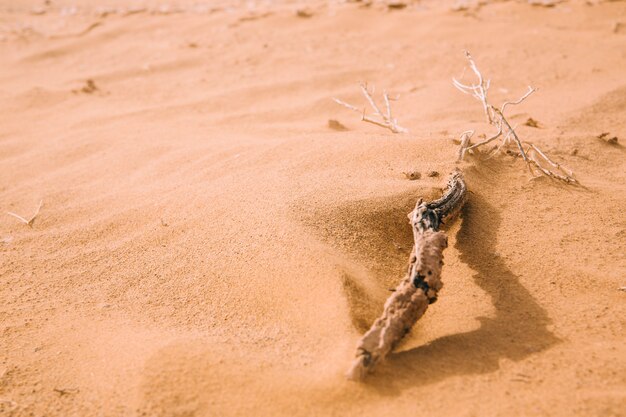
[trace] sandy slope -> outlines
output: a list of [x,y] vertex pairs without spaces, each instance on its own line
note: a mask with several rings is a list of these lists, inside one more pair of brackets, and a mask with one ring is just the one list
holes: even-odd
[[[120,1],[80,2],[74,13],[63,0],[43,10],[39,2],[0,1],[0,209],[27,215],[45,201],[32,229],[3,214],[0,224],[0,416],[210,416],[217,415],[626,416],[626,293],[617,290],[626,284],[626,149],[595,138],[606,131],[626,142],[626,26],[626,3],[609,2],[591,6],[574,1],[543,9],[509,1],[456,13],[440,2],[427,2],[395,12],[349,4],[310,3],[311,18],[296,17],[294,3],[222,6],[227,3],[177,3],[180,9],[132,9],[130,14],[111,13]],[[464,49],[470,49],[491,81],[494,102],[517,96],[531,83],[541,90],[511,115],[522,133],[575,171],[585,188],[566,187],[544,179],[532,180],[521,162],[506,156],[463,163],[472,194],[461,220],[452,225],[441,296],[399,350],[363,385],[344,380],[357,338],[379,312],[392,285],[402,276],[411,240],[405,217],[418,196],[436,196],[455,164],[454,136],[470,127],[485,131],[479,104],[451,87],[450,78],[462,73]],[[330,100],[334,95],[360,104],[356,83],[364,80],[402,95],[395,112],[412,133],[397,136],[362,122]],[[327,119],[338,119],[350,130],[341,132],[327,128]],[[423,179],[408,182],[402,171],[419,169]],[[522,125],[529,116],[539,121],[541,129]],[[425,176],[434,169],[441,177]]]

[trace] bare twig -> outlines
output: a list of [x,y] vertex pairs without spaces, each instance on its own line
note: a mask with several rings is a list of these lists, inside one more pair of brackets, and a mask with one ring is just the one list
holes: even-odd
[[37,209],[30,219],[27,219],[15,213],[11,212],[7,212],[7,214],[12,216],[16,218],[22,222],[30,227],[32,227],[34,223],[35,220],[39,214],[40,211],[43,204],[43,200],[41,200]]
[[466,146],[465,150],[463,151],[468,151],[489,143],[499,138],[502,134],[502,128],[500,125],[499,128],[498,132],[491,137],[484,140],[475,144]]
[[333,98],[334,101],[339,104],[353,111],[361,113],[361,110],[360,110],[354,106],[347,103],[337,98]]
[[[572,171],[565,167],[553,161],[546,155],[537,147],[531,143],[528,143],[531,149],[530,160],[533,165],[545,175],[550,177],[564,181],[569,182],[573,175]],[[543,167],[541,161],[543,161],[547,163],[557,170],[561,172],[561,173],[556,172],[558,171],[549,170]]]
[[383,314],[373,324],[369,331],[362,337],[357,346],[356,358],[347,374],[348,379],[361,380],[391,351],[425,312],[430,304],[436,301],[438,292],[443,286],[440,277],[443,264],[443,251],[447,246],[447,235],[439,229],[443,221],[453,217],[459,212],[467,197],[467,191],[461,172],[455,172],[450,178],[447,190],[441,198],[429,203],[418,200],[415,208],[409,215],[414,238],[414,245],[410,259],[408,273],[385,303]]
[[[501,138],[501,144],[496,148],[496,152],[509,145],[512,140],[517,147],[519,154],[527,165],[530,172],[534,175],[536,171],[546,176],[568,183],[578,183],[572,171],[553,161],[535,145],[522,141],[518,135],[515,127],[511,126],[505,115],[507,107],[521,104],[537,90],[530,86],[527,92],[517,100],[504,102],[500,108],[493,105],[488,101],[488,91],[490,84],[489,80],[485,80],[482,74],[478,69],[475,62],[470,53],[466,52],[470,67],[478,79],[477,84],[464,84],[453,78],[453,85],[462,92],[470,95],[481,102],[488,123],[496,128],[497,132],[489,138],[472,145],[470,141],[471,136],[465,131],[461,136],[461,144],[458,152],[459,160],[463,158],[466,152],[482,146]],[[523,148],[528,145],[528,151]]]
[[492,124],[494,118],[491,107],[488,102],[488,90],[490,86],[490,80],[485,80],[476,65],[469,51],[466,51],[465,53],[470,65],[470,67],[477,77],[479,82],[475,85],[466,85],[453,78],[453,85],[463,93],[471,95],[475,98],[480,101],[483,107],[488,123]]
[[467,151],[470,144],[471,139],[475,132],[474,130],[470,130],[463,132],[460,137],[460,145],[458,153],[458,157],[457,160],[462,160],[466,151]]
[[526,94],[525,94],[519,99],[513,102],[508,102],[508,101],[503,104],[500,110],[500,112],[504,113],[507,105],[517,105],[521,103],[533,93],[537,90],[531,86],[528,86],[528,90]]
[[406,128],[399,126],[397,120],[392,115],[391,107],[390,103],[391,99],[386,91],[383,92],[383,97],[385,104],[386,112],[383,113],[374,100],[368,89],[366,84],[359,84],[363,95],[375,113],[374,117],[378,117],[379,120],[367,115],[364,108],[362,111],[356,107],[337,98],[332,98],[335,102],[353,111],[360,113],[362,121],[374,124],[388,129],[395,133],[405,133],[409,131]]

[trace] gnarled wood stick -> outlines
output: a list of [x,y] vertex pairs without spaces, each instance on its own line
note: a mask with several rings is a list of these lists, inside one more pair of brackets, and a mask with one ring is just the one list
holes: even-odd
[[460,172],[455,172],[450,177],[447,190],[440,199],[427,203],[419,199],[414,210],[409,215],[414,237],[414,246],[410,259],[408,273],[385,303],[382,316],[377,319],[367,333],[362,337],[357,346],[356,358],[347,374],[348,379],[362,380],[395,346],[410,330],[413,325],[425,312],[429,304],[436,301],[438,291],[442,288],[441,273],[443,262],[443,251],[447,246],[447,234],[438,230],[444,220],[454,217],[460,210],[467,198],[466,185]]

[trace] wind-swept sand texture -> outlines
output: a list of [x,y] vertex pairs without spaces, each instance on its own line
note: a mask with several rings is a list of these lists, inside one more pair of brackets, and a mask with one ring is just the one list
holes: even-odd
[[[398,10],[355,3],[262,3],[178,2],[169,6],[112,0],[43,2],[0,0],[0,416],[212,416],[249,415],[426,416],[626,416],[626,291],[626,190],[626,2],[566,2],[548,8],[510,0],[454,12],[451,3],[426,1]],[[462,167],[471,193],[461,218],[451,226],[440,298],[402,343],[363,385],[345,380],[357,341],[381,311],[390,289],[403,277],[413,237],[406,217],[418,197],[438,197],[450,170]],[[544,178],[532,181],[522,161],[507,155],[455,164],[457,147],[451,140],[468,128],[487,133],[480,104],[454,89],[450,79],[463,73],[465,48],[470,50],[485,74],[493,79],[492,102],[519,97],[530,83],[540,90],[509,114],[520,134],[575,171],[583,187],[566,186]],[[358,115],[332,102],[333,97],[360,104],[359,80],[401,95],[393,114],[410,133],[401,135],[358,121]],[[42,199],[44,205],[31,227],[4,213],[10,211],[29,219]],[[418,170],[422,178],[410,182],[402,172]],[[328,119],[338,120],[347,130],[329,129]],[[538,128],[523,125],[530,117],[540,123]]]

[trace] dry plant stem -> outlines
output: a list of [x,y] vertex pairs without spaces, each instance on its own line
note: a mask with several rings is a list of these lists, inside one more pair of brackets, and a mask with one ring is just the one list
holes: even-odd
[[478,69],[469,51],[466,51],[465,53],[470,65],[470,67],[477,77],[479,82],[475,85],[468,86],[461,83],[453,78],[453,84],[462,92],[473,95],[476,99],[480,101],[483,107],[488,123],[493,125],[493,117],[487,96],[490,85],[490,80],[485,80],[482,74]]
[[22,222],[30,227],[33,225],[36,218],[39,214],[40,211],[43,204],[43,200],[41,200],[37,209],[33,216],[29,219],[25,219],[25,218],[15,213],[11,212],[7,212],[7,214],[12,216],[16,218]]
[[346,376],[352,380],[361,380],[374,369],[377,363],[383,360],[387,355],[407,333],[413,325],[425,312],[430,304],[436,301],[438,292],[442,288],[441,273],[443,262],[443,251],[447,246],[447,235],[438,229],[444,220],[454,217],[459,212],[467,197],[466,185],[460,172],[455,172],[450,177],[447,190],[441,198],[429,203],[418,200],[415,208],[409,215],[414,237],[414,244],[409,263],[408,273],[385,303],[383,313],[373,324],[369,331],[362,337],[357,346],[356,357]]
[[500,116],[499,123],[500,134],[502,130],[502,124],[506,125],[507,129],[507,134],[506,138],[510,138],[512,136],[515,140],[516,144],[518,147],[520,154],[525,162],[529,165],[529,161],[527,156],[523,148],[522,143],[514,129],[509,123],[501,111],[492,106],[494,110]]
[[463,159],[465,153],[468,149],[469,147],[470,141],[475,132],[474,130],[469,130],[464,132],[463,132],[460,137],[460,146],[458,152],[458,156],[457,161],[459,161]]
[[336,98],[332,99],[337,103],[351,110],[362,114],[362,121],[374,124],[390,130],[394,133],[405,133],[409,131],[405,128],[399,126],[397,120],[392,115],[390,101],[392,100],[389,96],[387,92],[383,92],[383,98],[385,102],[386,111],[384,114],[375,102],[367,88],[367,84],[361,84],[360,86],[362,93],[374,111],[375,115],[381,119],[379,120],[375,119],[365,114],[365,109],[362,111],[355,106],[354,106]]
[[[545,175],[566,182],[572,182],[572,172],[568,169],[557,163],[553,161],[538,148],[532,144],[528,144],[532,152],[530,155],[529,160],[532,165],[539,170]],[[555,171],[550,171],[543,167],[537,157],[537,154],[546,162],[553,167],[561,172],[561,174]]]
[[529,85],[528,89],[529,89],[527,93],[522,96],[521,98],[516,101],[512,102],[506,102],[504,103],[499,111],[503,114],[505,112],[507,104],[508,105],[516,105],[520,104],[527,98],[537,90]]
[[[569,183],[577,183],[572,171],[551,160],[536,146],[522,141],[516,131],[516,127],[512,127],[505,115],[506,107],[520,104],[537,90],[529,86],[527,92],[517,100],[505,102],[499,109],[488,102],[487,95],[490,84],[489,80],[485,81],[470,53],[466,52],[470,67],[478,79],[478,84],[466,85],[453,78],[453,85],[463,93],[471,95],[482,104],[488,123],[497,128],[497,133],[485,140],[472,145],[466,131],[462,133],[460,148],[458,152],[459,160],[463,158],[466,152],[487,144],[502,137],[502,143],[496,148],[497,152],[503,147],[507,146],[511,140],[515,142],[520,155],[526,164],[531,174],[535,175],[533,168],[537,170],[543,175]],[[526,144],[533,153],[523,149]],[[544,164],[550,165],[553,169],[547,168]]]
[[501,136],[502,132],[502,130],[501,125],[497,133],[491,137],[486,139],[485,140],[472,145],[466,146],[465,150],[464,148],[463,150],[463,154],[467,151],[474,149],[478,147],[489,143],[497,139]]

